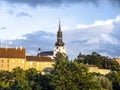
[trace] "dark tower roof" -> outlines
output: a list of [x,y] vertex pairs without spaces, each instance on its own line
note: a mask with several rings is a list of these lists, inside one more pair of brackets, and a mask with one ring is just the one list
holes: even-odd
[[62,34],[60,21],[59,20],[59,25],[57,35],[57,43],[56,41],[55,46],[64,46],[64,43],[62,39]]

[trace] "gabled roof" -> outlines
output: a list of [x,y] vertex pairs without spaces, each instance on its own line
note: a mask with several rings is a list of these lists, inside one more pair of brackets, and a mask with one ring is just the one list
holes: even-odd
[[18,58],[25,59],[25,49],[23,48],[0,48],[0,58]]
[[26,56],[26,60],[29,61],[33,61],[46,62],[54,62],[54,60],[49,57],[39,56]]
[[53,51],[47,51],[39,53],[38,54],[37,56],[53,56]]

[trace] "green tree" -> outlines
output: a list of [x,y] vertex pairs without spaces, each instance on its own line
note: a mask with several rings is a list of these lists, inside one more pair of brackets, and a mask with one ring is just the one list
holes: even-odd
[[0,90],[8,90],[10,86],[10,84],[13,78],[11,74],[11,72],[5,71],[0,71]]
[[42,90],[54,90],[52,86],[50,85],[51,79],[52,81],[52,78],[50,74],[45,74],[47,75],[42,75],[40,79],[40,85],[42,86]]
[[101,55],[95,52],[94,52],[90,55],[85,55],[79,54],[75,60],[74,59],[75,62],[87,64],[92,65],[98,66],[100,68],[107,69],[111,69],[112,71],[116,70],[114,71],[119,71],[120,70],[120,66],[118,62],[108,57],[104,56]]
[[10,87],[11,89],[11,90],[15,89],[13,90],[31,90],[31,89],[28,84],[28,81],[26,77],[25,71],[23,70],[19,67],[18,67],[12,70],[14,71],[12,71],[13,77],[13,82],[12,82]]
[[39,82],[40,82],[40,79],[38,78],[41,78],[41,74],[35,69],[33,68],[29,68],[31,69],[26,70],[25,74],[26,72],[27,81],[28,79],[28,84],[32,89],[33,90],[41,90],[42,88],[42,87]]
[[120,90],[120,71],[114,71],[110,72],[107,76],[108,77],[110,81],[112,81],[113,86],[113,90]]
[[112,83],[109,79],[104,76],[102,76],[98,75],[100,76],[95,76],[95,80],[101,88],[101,90],[112,90]]
[[60,58],[56,58],[56,65],[55,63],[54,69],[51,74],[52,78],[51,84],[54,88],[56,90],[93,90],[98,89],[100,88],[93,79],[94,76],[90,73],[88,73],[88,68],[82,64],[79,64],[75,62],[69,61],[67,58],[63,57],[58,57]]

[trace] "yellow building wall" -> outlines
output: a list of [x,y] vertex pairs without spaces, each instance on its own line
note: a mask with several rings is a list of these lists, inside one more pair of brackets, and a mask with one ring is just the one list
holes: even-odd
[[0,70],[13,71],[11,70],[17,67],[19,67],[23,69],[24,70],[26,70],[30,68],[34,68],[39,71],[42,72],[44,72],[42,71],[46,68],[52,68],[54,63],[54,62],[40,61],[26,61],[26,59],[12,58],[0,58]]
[[26,61],[25,69],[34,68],[37,70],[41,72],[44,72],[42,71],[46,68],[53,68],[53,66],[54,62],[46,62],[42,61],[44,62],[40,61]]
[[97,67],[89,67],[89,72],[93,72],[98,73],[105,75],[109,73],[111,70],[107,69],[100,69]]
[[0,70],[2,70],[13,71],[11,70],[17,67],[22,67],[20,68],[25,69],[25,59],[15,58],[0,58]]
[[[14,58],[0,58],[0,70],[13,71],[11,70],[17,67],[19,67],[23,69],[24,70],[26,70],[30,68],[34,68],[39,71],[41,72],[45,72],[43,71],[47,68],[53,68],[53,64],[54,66],[55,62],[39,61],[27,61],[26,59]],[[99,73],[104,75],[109,73],[111,71],[107,69],[100,69],[97,67],[89,67],[89,72],[94,72]]]
[[114,58],[114,60],[116,60],[119,64],[120,66],[120,58]]

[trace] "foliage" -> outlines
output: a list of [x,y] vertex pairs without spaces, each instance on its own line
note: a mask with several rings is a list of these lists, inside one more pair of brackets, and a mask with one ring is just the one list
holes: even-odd
[[97,89],[99,88],[95,81],[93,79],[93,75],[90,73],[88,73],[88,69],[87,66],[82,65],[84,64],[79,64],[75,62],[70,61],[69,62],[67,58],[63,57],[59,58],[57,58],[56,61],[56,63],[54,67],[54,71],[53,69],[51,76],[52,74],[52,79],[51,84],[54,88],[56,90],[90,90],[90,89],[92,90]]
[[110,73],[106,76],[110,79],[108,80],[111,80],[112,81],[113,87],[114,90],[120,90],[120,72],[118,71],[114,71]]
[[10,85],[11,81],[12,83],[13,78],[10,72],[6,71],[0,71],[0,90],[4,90],[9,89]]
[[28,81],[28,85],[33,89],[31,90],[41,90],[42,88],[40,84],[39,83],[39,78],[41,78],[41,74],[39,74],[37,70],[33,68],[29,68],[31,69],[26,70],[26,76]]
[[[118,63],[107,57],[102,56],[94,52],[90,55],[85,55],[79,54],[75,61],[69,61],[67,56],[64,55],[59,53],[58,53],[56,58],[55,56],[55,63],[54,67],[50,73],[48,74],[43,75],[35,69],[33,68],[27,69],[29,70],[24,70],[19,67],[15,68],[12,72],[4,71],[0,71],[0,90],[112,90],[112,85],[114,90],[119,90],[120,88],[120,75]],[[112,70],[116,70],[117,71],[113,71],[106,76],[106,77],[100,74],[96,73],[89,73],[88,71],[88,67],[84,64],[88,64],[86,63],[91,64],[101,67],[99,68],[107,68]]]
[[19,67],[16,68],[12,70],[14,71],[12,72],[14,79],[13,77],[13,82],[12,82],[10,87],[11,89],[12,90],[14,87],[14,90],[31,90],[31,89],[28,84],[27,77],[26,79],[25,71],[23,70]]
[[94,52],[90,55],[85,55],[79,54],[75,60],[75,62],[87,64],[98,66],[99,68],[108,69],[119,71],[120,67],[117,61],[114,60],[110,58],[103,56],[102,56],[99,54],[95,52]]
[[95,76],[95,82],[96,80],[98,84],[101,88],[101,90],[112,90],[112,83],[109,79],[104,76]]

